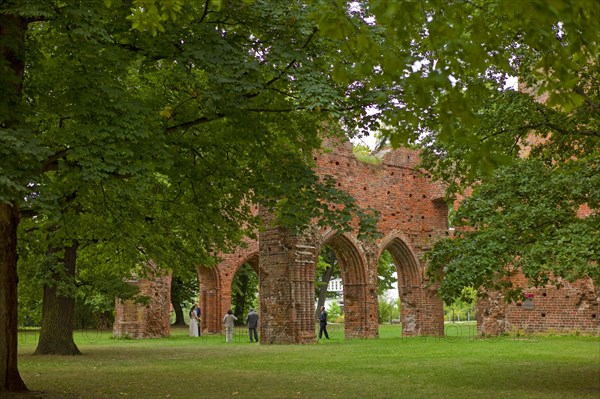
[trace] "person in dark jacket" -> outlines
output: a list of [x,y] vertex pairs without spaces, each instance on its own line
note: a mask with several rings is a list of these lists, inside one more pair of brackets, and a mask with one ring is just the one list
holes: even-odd
[[326,339],[330,339],[329,338],[327,330],[327,314],[323,305],[321,308],[321,313],[319,319],[320,327],[318,336],[320,340],[321,339],[323,334],[324,334]]
[[248,328],[249,332],[249,336],[250,342],[254,342],[253,337],[256,342],[258,342],[257,326],[259,317],[257,313],[252,309],[251,309],[247,316],[246,321]]
[[198,334],[200,337],[202,333],[201,324],[201,309],[199,305],[200,304],[196,304],[196,311],[198,327]]

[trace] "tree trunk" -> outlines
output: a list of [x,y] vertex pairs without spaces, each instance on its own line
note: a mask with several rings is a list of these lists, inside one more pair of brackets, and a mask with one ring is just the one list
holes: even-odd
[[75,299],[73,295],[63,294],[58,289],[58,285],[68,283],[75,278],[77,249],[77,243],[73,243],[70,247],[64,249],[64,257],[63,261],[64,269],[64,273],[54,275],[54,281],[44,286],[44,292],[42,312],[42,321],[38,345],[34,353],[37,355],[54,354],[59,355],[77,355],[81,353],[74,342],[73,338],[75,309]]
[[27,389],[18,371],[17,362],[17,286],[18,282],[17,271],[17,229],[19,222],[19,210],[18,205],[11,205],[0,203],[0,337],[0,393],[9,391],[13,392],[26,391]]
[[[14,195],[11,205],[0,201],[0,392],[16,392],[28,390],[19,373],[17,365],[17,328],[18,318],[17,309],[18,301],[17,286],[18,282],[17,271],[17,230],[20,220],[18,198],[24,198],[17,193],[8,193]],[[25,18],[9,14],[0,14],[0,60],[4,67],[7,63],[10,69],[4,68],[0,70],[2,77],[0,84],[5,88],[12,86],[13,90],[3,90],[0,106],[9,108],[0,123],[4,127],[10,127],[18,121],[19,113],[13,111],[21,100],[25,61],[25,41],[27,26],[27,22]]]
[[182,308],[180,303],[176,302],[172,302],[173,309],[175,312],[175,320],[173,324],[174,325],[186,326],[184,315],[183,308]]
[[327,294],[328,284],[330,280],[333,273],[333,266],[328,266],[323,274],[321,278],[322,285],[320,286],[317,305],[315,312],[315,318],[318,319],[320,315],[321,311],[320,310],[322,306],[324,306]]
[[234,314],[238,320],[237,324],[243,324],[244,314],[246,314],[249,307],[247,299],[247,295],[249,284],[250,279],[248,275],[246,270],[240,268],[236,274],[235,278],[237,281],[237,286],[238,290],[233,294],[232,303],[234,310]]

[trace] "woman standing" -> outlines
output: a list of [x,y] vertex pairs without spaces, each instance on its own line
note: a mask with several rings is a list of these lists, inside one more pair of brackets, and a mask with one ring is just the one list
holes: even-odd
[[190,317],[189,324],[189,336],[194,337],[198,337],[199,333],[198,318],[196,310],[197,305],[192,305],[194,306],[190,309],[189,316]]
[[233,316],[233,313],[231,309],[229,309],[223,320],[224,324],[225,324],[226,336],[226,342],[232,342],[234,325],[234,322],[238,320],[234,314]]

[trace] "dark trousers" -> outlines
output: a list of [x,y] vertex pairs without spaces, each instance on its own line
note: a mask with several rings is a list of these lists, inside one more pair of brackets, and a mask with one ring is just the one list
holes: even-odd
[[249,336],[250,342],[253,342],[253,335],[255,341],[258,342],[258,338],[257,329],[256,327],[253,328],[251,327],[248,328],[249,332]]
[[327,326],[327,324],[325,323],[320,323],[320,327],[318,336],[320,340],[321,339],[323,334],[325,335],[326,339],[329,339],[328,333],[326,328]]

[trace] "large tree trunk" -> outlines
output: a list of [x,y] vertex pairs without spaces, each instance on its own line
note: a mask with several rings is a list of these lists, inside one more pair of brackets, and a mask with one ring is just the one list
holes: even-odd
[[18,371],[17,364],[17,285],[18,281],[17,274],[17,228],[20,220],[18,205],[11,205],[0,203],[0,392],[13,391],[26,391],[27,389]]
[[64,273],[54,274],[55,281],[49,283],[44,286],[44,292],[42,312],[42,321],[38,345],[34,354],[39,355],[49,354],[66,355],[76,355],[81,354],[75,343],[73,338],[75,306],[75,299],[73,295],[63,294],[56,288],[62,283],[69,283],[75,276],[76,268],[77,242],[64,250]]
[[184,326],[186,325],[184,315],[184,313],[180,303],[176,302],[172,302],[173,309],[175,312],[175,320],[173,324],[174,325],[179,325]]
[[[19,374],[17,366],[17,322],[18,318],[17,309],[18,300],[17,289],[18,280],[17,275],[17,229],[20,219],[18,203],[15,201],[11,204],[0,202],[0,393],[10,391],[15,392],[28,390]],[[0,14],[0,60],[6,62],[0,70],[2,77],[2,86],[7,87],[13,86],[13,90],[4,90],[0,103],[3,108],[7,107],[8,111],[0,121],[3,127],[9,127],[15,123],[19,115],[13,110],[20,100],[22,93],[22,85],[24,73],[25,35],[27,28],[27,22],[25,18],[7,14]]]

